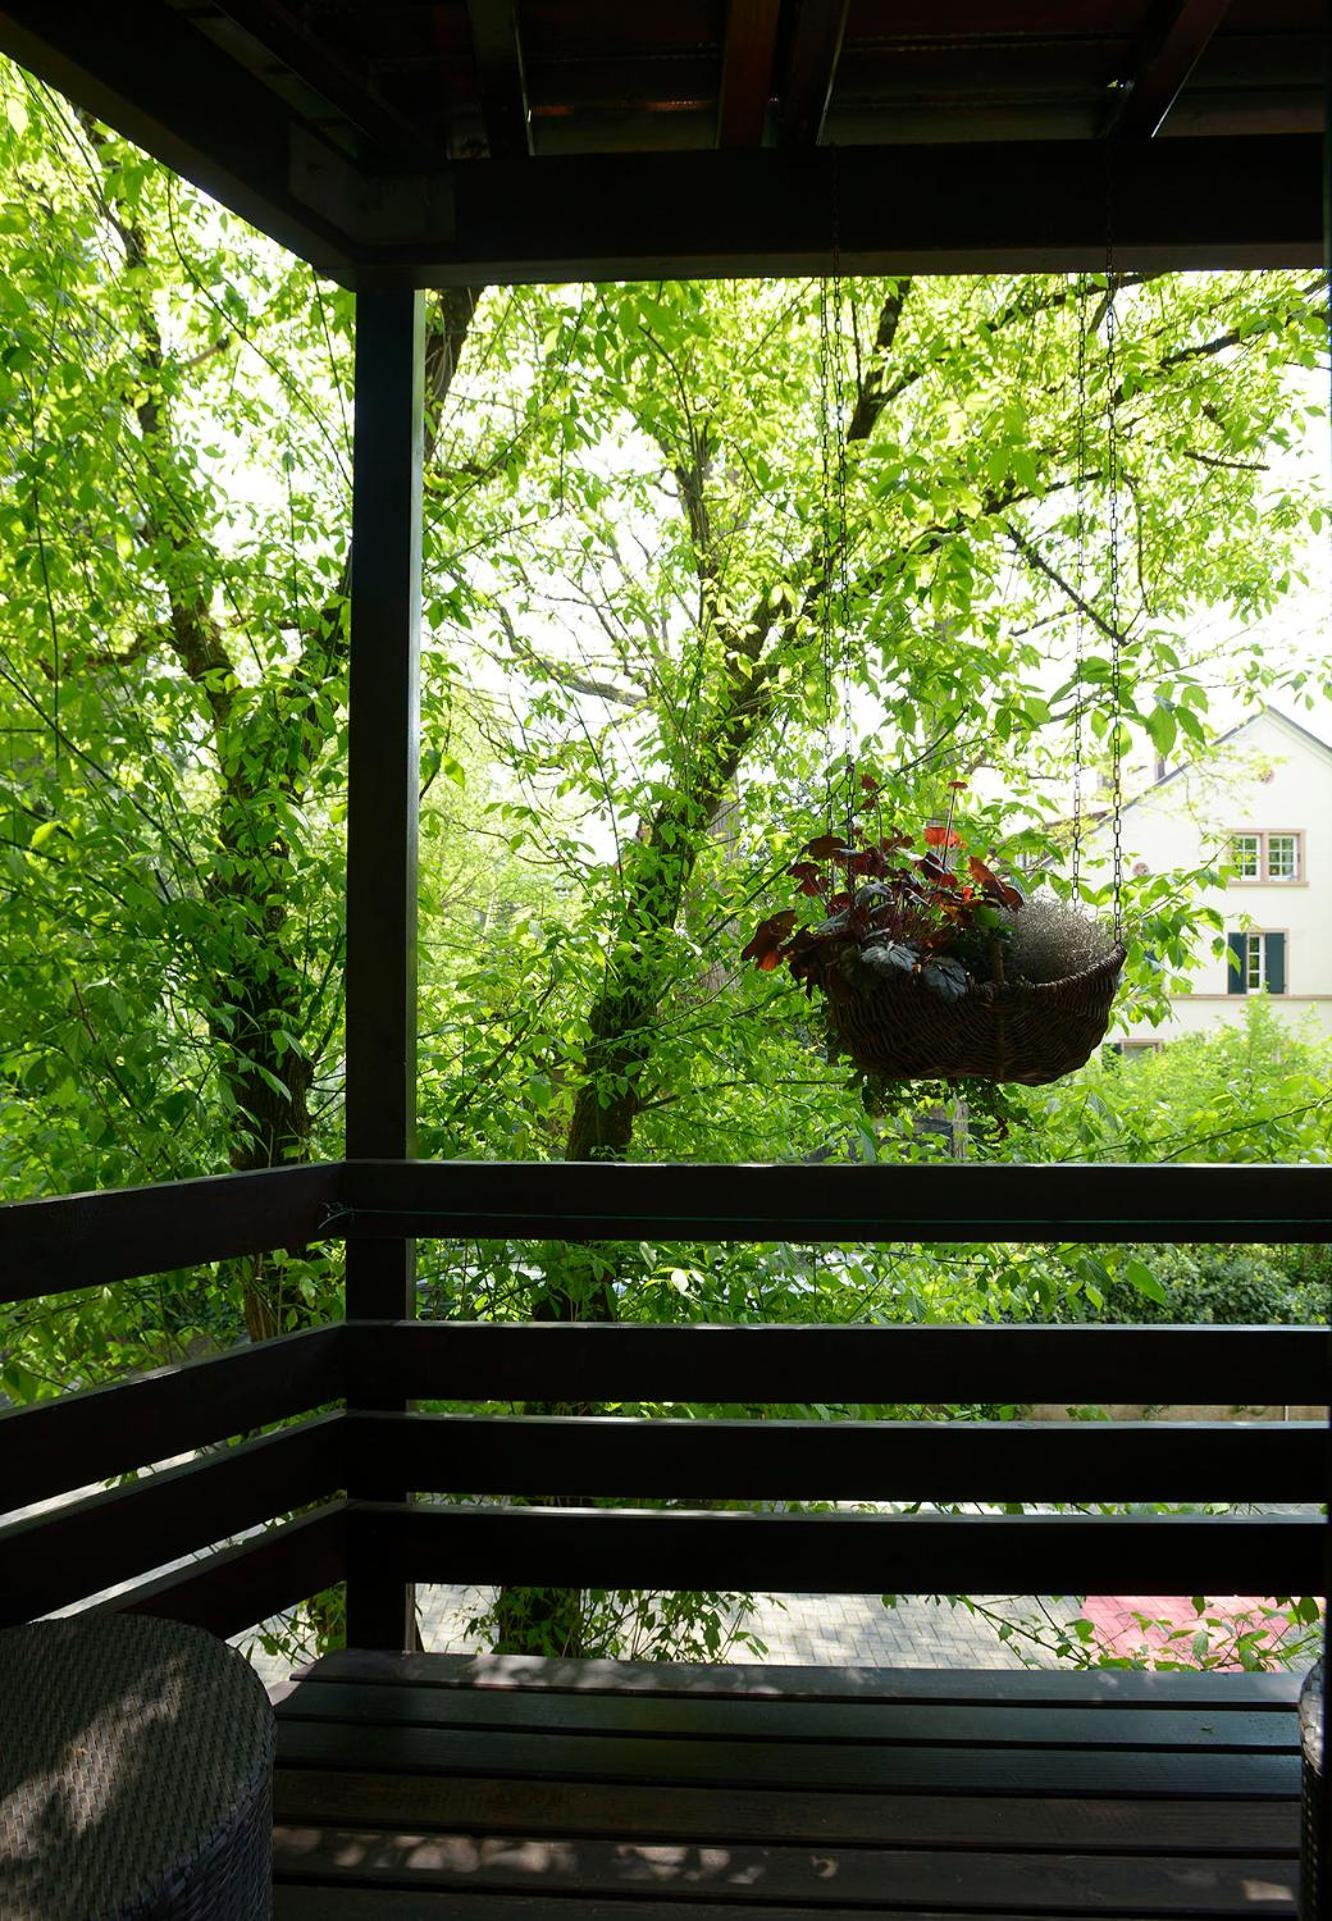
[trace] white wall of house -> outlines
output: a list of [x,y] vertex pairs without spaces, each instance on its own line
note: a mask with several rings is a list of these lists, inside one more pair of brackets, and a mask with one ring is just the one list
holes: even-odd
[[[1270,993],[1270,1005],[1281,1019],[1298,1024],[1312,1017],[1325,1033],[1332,1034],[1332,748],[1274,710],[1268,708],[1223,737],[1203,762],[1175,771],[1138,794],[1124,809],[1122,823],[1125,872],[1193,867],[1221,857],[1235,835],[1252,836],[1245,844],[1254,874],[1208,891],[1204,899],[1224,916],[1228,932],[1242,940],[1246,977],[1254,983],[1271,970],[1283,991]],[[1171,1020],[1159,1026],[1136,1025],[1126,1037],[1133,1042],[1209,1030],[1242,1018],[1247,995],[1232,990],[1229,960],[1212,955],[1210,936],[1200,939],[1190,993],[1173,996]],[[1107,831],[1100,826],[1087,841],[1087,868],[1101,870],[1108,853]]]

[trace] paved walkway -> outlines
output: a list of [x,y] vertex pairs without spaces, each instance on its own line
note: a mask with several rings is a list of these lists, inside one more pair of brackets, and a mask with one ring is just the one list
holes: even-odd
[[[905,1599],[889,1609],[875,1596],[805,1594],[764,1598],[745,1626],[767,1646],[763,1656],[738,1646],[719,1659],[764,1659],[782,1665],[848,1665],[947,1668],[1017,1668],[1037,1659],[1042,1665],[1055,1665],[1053,1657],[1038,1650],[1023,1662],[1014,1644],[1001,1639],[997,1623],[941,1600]],[[418,1588],[418,1620],[424,1647],[431,1652],[471,1653],[484,1651],[483,1643],[466,1626],[487,1605],[490,1591],[477,1588],[431,1586]],[[285,1679],[293,1666],[289,1658],[267,1654],[250,1633],[236,1636],[268,1686]],[[1038,1603],[1031,1597],[987,1597],[981,1605],[1013,1621],[1036,1610]]]
[[[1011,1644],[1001,1639],[997,1625],[963,1607],[928,1599],[902,1599],[895,1608],[885,1607],[877,1596],[806,1594],[764,1598],[744,1626],[767,1646],[766,1656],[751,1656],[741,1647],[730,1656],[734,1659],[763,1658],[778,1664],[810,1664],[936,1667],[1016,1667],[1024,1664]],[[474,1588],[429,1587],[418,1590],[423,1645],[430,1651],[479,1652],[479,1643],[466,1633],[466,1623],[488,1602],[488,1591]],[[982,1604],[1013,1621],[1037,1608],[1035,1599],[1000,1597],[986,1599]]]
[[[767,1646],[762,1656],[738,1646],[718,1658],[766,1660],[779,1665],[847,1665],[929,1668],[1010,1668],[1065,1665],[1051,1649],[1038,1646],[1019,1633],[1009,1640],[1001,1634],[1002,1624],[1037,1617],[1043,1604],[1032,1596],[974,1597],[981,1612],[940,1599],[906,1598],[887,1608],[877,1596],[799,1594],[764,1598],[744,1626]],[[1140,1629],[1135,1615],[1165,1616],[1192,1629],[1196,1620],[1189,1602],[1176,1597],[1087,1597],[1084,1606],[1105,1644],[1126,1655],[1165,1647],[1165,1632]],[[424,1647],[431,1652],[484,1652],[484,1643],[467,1626],[487,1606],[491,1591],[474,1587],[431,1586],[418,1588],[418,1620]],[[293,1664],[288,1658],[266,1654],[250,1634],[237,1637],[269,1686],[285,1678]],[[1081,1611],[1077,1602],[1045,1602],[1047,1620],[1060,1625]],[[1257,1612],[1259,1603],[1237,1596],[1213,1601],[1220,1614]],[[1295,1663],[1302,1668],[1316,1658],[1311,1636],[1309,1649]],[[1187,1643],[1169,1648],[1175,1659],[1187,1659]]]

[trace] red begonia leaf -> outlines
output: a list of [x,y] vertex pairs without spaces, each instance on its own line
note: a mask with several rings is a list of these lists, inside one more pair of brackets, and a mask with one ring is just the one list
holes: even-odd
[[799,881],[801,894],[813,898],[822,898],[827,890],[827,884],[819,866],[812,861],[803,860],[794,863],[788,871],[791,876]]
[[842,837],[836,833],[827,833],[812,840],[802,849],[802,853],[819,860],[829,859],[844,852]]
[[761,971],[773,971],[779,963],[783,944],[794,928],[797,916],[794,908],[777,914],[764,921],[742,952],[741,960],[752,960]]

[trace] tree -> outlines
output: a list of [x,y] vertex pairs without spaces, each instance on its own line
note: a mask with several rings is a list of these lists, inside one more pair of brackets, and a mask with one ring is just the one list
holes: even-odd
[[[899,824],[919,827],[957,775],[998,774],[1004,798],[975,805],[981,833],[1018,859],[1050,851],[1047,822],[1076,715],[1101,754],[1115,732],[1205,742],[1206,691],[1177,631],[1201,599],[1247,617],[1269,609],[1279,586],[1273,555],[1295,546],[1315,500],[1299,480],[1273,494],[1264,455],[1287,437],[1292,372],[1311,364],[1322,327],[1317,284],[1279,275],[1123,282],[1119,369],[1106,365],[1104,282],[858,283],[846,297],[840,351],[809,287],[682,285],[533,295],[516,348],[550,354],[565,370],[526,467],[527,503],[494,498],[505,518],[487,545],[478,628],[515,690],[513,844],[564,864],[565,884],[579,893],[582,963],[564,954],[565,1007],[520,1042],[523,1067],[556,1088],[566,1157],[766,1157],[844,1149],[863,1125],[861,1090],[789,990],[734,975],[748,905],[848,800],[841,770],[828,774],[845,694],[873,722],[861,747]],[[546,1250],[525,1294],[530,1311],[558,1318],[631,1314],[652,1280],[652,1255],[606,1247]],[[1116,626],[1107,579],[1107,401],[1113,397],[1123,469],[1124,579]],[[513,1644],[578,1646],[579,1623],[505,1597]],[[1154,878],[1142,907],[1157,950],[1190,923],[1192,901]],[[824,385],[846,428],[844,571],[836,449],[825,446]],[[596,824],[602,859],[548,816],[552,794]],[[1085,636],[1081,668],[1052,679],[1046,663],[1081,612]],[[1075,385],[1080,309],[1092,339],[1085,415]],[[1121,660],[1122,714],[1108,712],[1112,634]],[[1094,559],[1081,579],[1078,550],[1085,520]]]
[[[698,1049],[669,1042],[682,1003],[743,944],[739,911],[846,798],[838,763],[848,700],[890,813],[910,826],[937,809],[949,779],[994,769],[1004,800],[977,806],[980,832],[1027,858],[1040,850],[1075,711],[1102,752],[1111,729],[1105,536],[1106,360],[1093,334],[1081,487],[1075,367],[1079,308],[1104,332],[1104,284],[1025,280],[854,283],[824,370],[816,291],[783,284],[606,288],[534,299],[527,329],[566,369],[539,451],[528,458],[529,510],[505,512],[480,583],[491,599],[488,641],[525,707],[513,768],[531,812],[523,826],[534,844],[547,795],[559,790],[597,818],[608,856],[592,867],[570,842],[561,848],[599,954],[580,1019],[581,1055],[562,1147],[570,1159],[629,1153],[639,1122],[685,1097]],[[1122,732],[1205,742],[1206,691],[1177,631],[1201,601],[1253,616],[1273,606],[1282,565],[1316,503],[1301,481],[1273,490],[1264,456],[1288,437],[1292,371],[1312,361],[1322,324],[1317,285],[1268,274],[1125,280],[1115,398],[1123,475]],[[820,456],[824,371],[846,437],[846,567],[839,567],[838,487]],[[1067,641],[1074,598],[1085,603],[1082,669],[1052,679],[1046,662]],[[727,1016],[776,1017],[770,989],[741,984]],[[1079,589],[1077,548],[1085,516],[1094,558]],[[1161,920],[1187,921],[1187,904],[1161,899]],[[709,1121],[690,1090],[694,1130]],[[650,1120],[646,1151],[666,1137]]]
[[[917,828],[965,776],[975,838],[1031,863],[1050,850],[1075,716],[1102,759],[1111,741],[1105,403],[1113,398],[1123,456],[1122,723],[1128,734],[1204,742],[1207,675],[1179,635],[1200,603],[1250,617],[1273,606],[1316,509],[1298,472],[1264,470],[1292,433],[1292,377],[1315,360],[1323,329],[1313,281],[1270,275],[1121,280],[1118,370],[1106,369],[1106,286],[1052,279],[862,281],[841,290],[777,283],[460,291],[433,304],[427,519],[423,1137],[430,1152],[724,1158],[934,1152],[914,1123],[934,1090],[871,1090],[838,1059],[799,993],[736,968],[750,922],[804,840],[845,812],[848,733],[895,820]],[[330,1150],[338,1139],[350,302],[122,143],[7,69],[0,137],[11,195],[0,209],[0,456],[11,484],[0,506],[3,917],[0,921],[0,1068],[7,1104],[0,1173],[12,1193],[259,1165]],[[440,1306],[508,1314],[757,1317],[1048,1311],[1063,1284],[1031,1268],[995,1279],[856,1251],[480,1247],[425,1271]],[[328,1304],[330,1270],[285,1260],[164,1291],[153,1285],[6,1327],[9,1392],[35,1393],[193,1339],[266,1334]],[[1186,890],[1130,900],[1160,952],[1194,912]],[[998,1100],[989,1151],[1007,1152],[1021,1112]],[[1091,368],[1084,411],[1072,377],[1082,336]]]
[[[19,1154],[39,1153],[59,1183],[179,1172],[215,1161],[245,1170],[309,1159],[338,1097],[341,1020],[341,831],[348,591],[347,382],[352,303],[97,125],[12,72],[5,82],[6,177],[14,183],[4,223],[6,461],[13,479],[3,560],[12,610],[2,675],[10,707],[8,871],[22,956],[9,982],[44,1011],[8,1059],[11,1084],[58,1113],[76,1111],[81,1080],[102,1110],[55,1145],[31,1132]],[[430,451],[476,301],[465,288],[435,300],[428,342]],[[308,1312],[282,1265],[256,1259],[237,1265],[246,1327],[260,1339]]]

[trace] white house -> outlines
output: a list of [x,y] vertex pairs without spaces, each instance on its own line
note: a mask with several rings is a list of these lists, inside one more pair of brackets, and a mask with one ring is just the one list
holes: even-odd
[[[1227,950],[1224,958],[1213,956],[1211,938],[1200,939],[1191,991],[1174,995],[1170,1020],[1156,1027],[1137,1026],[1125,1040],[1129,1048],[1215,1027],[1241,1017],[1247,994],[1266,990],[1279,1017],[1300,1023],[1313,1011],[1324,1031],[1332,1035],[1332,748],[1300,724],[1267,707],[1219,738],[1205,760],[1170,771],[1158,765],[1156,781],[1127,803],[1121,813],[1125,872],[1145,873],[1225,861],[1234,876],[1203,897],[1225,917]],[[1088,853],[1098,869],[1107,853],[1104,823],[1089,838]]]

